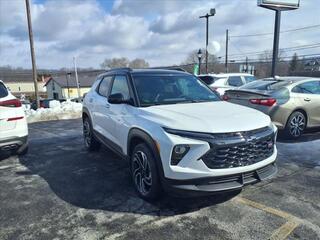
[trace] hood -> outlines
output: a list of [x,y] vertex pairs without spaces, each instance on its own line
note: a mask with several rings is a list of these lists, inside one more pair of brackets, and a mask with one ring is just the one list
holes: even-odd
[[269,126],[271,122],[270,117],[259,111],[246,107],[222,101],[215,102],[192,103],[180,104],[176,104],[152,106],[139,109],[142,111],[140,116],[157,123],[162,126],[173,129],[189,131],[212,133],[222,133],[243,131],[247,131]]

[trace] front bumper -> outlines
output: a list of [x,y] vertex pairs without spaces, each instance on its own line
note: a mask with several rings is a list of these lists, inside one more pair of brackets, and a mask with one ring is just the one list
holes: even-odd
[[207,177],[195,179],[186,180],[182,180],[164,179],[162,180],[164,190],[170,194],[174,195],[183,196],[195,196],[208,195],[220,192],[237,190],[241,189],[244,185],[254,184],[263,180],[270,179],[276,174],[278,170],[275,162],[258,169],[251,171],[230,175],[215,177]]

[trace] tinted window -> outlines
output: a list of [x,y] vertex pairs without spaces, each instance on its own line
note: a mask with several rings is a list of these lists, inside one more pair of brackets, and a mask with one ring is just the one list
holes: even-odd
[[243,84],[242,80],[240,76],[230,76],[228,79],[228,83],[230,86],[234,86],[237,87],[243,85]]
[[292,92],[308,94],[320,94],[320,81],[311,81],[313,82],[309,82],[303,83],[297,86],[292,89]]
[[257,79],[253,76],[244,76],[246,84],[247,83],[249,83],[254,81]]
[[146,75],[134,75],[134,81],[137,91],[139,100],[141,105],[144,106],[167,104],[190,103],[195,102],[202,102],[219,101],[220,99],[217,95],[210,90],[207,86],[195,77],[190,75],[154,75],[150,76]]
[[99,86],[98,93],[103,96],[107,97],[108,95],[110,85],[112,78],[112,76],[106,76],[108,77],[104,77],[104,78],[100,84]]
[[199,78],[208,85],[212,85],[210,84],[214,83],[214,78],[211,76],[198,76],[198,78]]
[[123,95],[124,99],[128,99],[130,98],[129,89],[126,76],[121,75],[117,75],[119,76],[116,76],[113,83],[112,90],[111,94],[121,93]]
[[6,88],[3,83],[0,82],[0,98],[6,97],[8,94],[8,92]]

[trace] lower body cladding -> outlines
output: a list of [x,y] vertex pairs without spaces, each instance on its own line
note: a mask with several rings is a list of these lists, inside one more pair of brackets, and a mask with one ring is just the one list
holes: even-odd
[[168,135],[176,145],[183,146],[189,150],[179,162],[172,160],[174,146],[171,150],[172,154],[170,155],[171,163],[169,166],[164,166],[164,177],[162,180],[163,186],[166,191],[173,194],[183,193],[185,195],[207,195],[211,193],[241,189],[244,185],[253,184],[271,178],[277,173],[277,167],[275,163],[277,152],[275,144],[276,134],[276,127],[267,127],[252,131],[224,134],[201,134],[193,133],[189,134],[169,133]]

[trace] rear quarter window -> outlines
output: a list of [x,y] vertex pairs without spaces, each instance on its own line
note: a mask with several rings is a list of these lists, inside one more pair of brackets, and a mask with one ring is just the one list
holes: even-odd
[[8,91],[4,84],[0,82],[0,98],[2,98],[8,96]]

